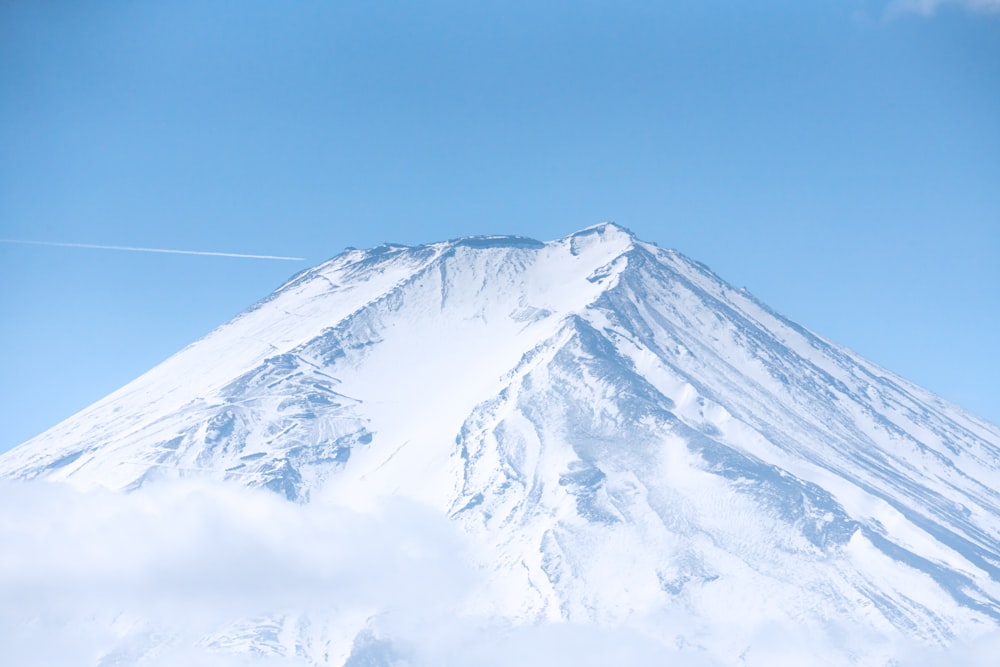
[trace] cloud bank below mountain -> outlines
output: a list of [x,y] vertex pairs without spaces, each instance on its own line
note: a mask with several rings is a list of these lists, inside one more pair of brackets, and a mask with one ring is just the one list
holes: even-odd
[[[296,615],[314,622],[356,627],[346,639],[347,664],[366,640],[376,648],[364,656],[384,661],[370,664],[591,665],[619,664],[706,667],[726,664],[708,650],[714,638],[688,619],[638,618],[628,625],[608,626],[544,622],[518,626],[502,618],[462,614],[480,583],[464,539],[442,515],[410,502],[387,500],[364,511],[345,508],[320,495],[307,505],[292,504],[272,493],[231,485],[182,481],[156,484],[127,495],[103,491],[80,492],[60,484],[0,483],[0,638],[10,663],[27,666],[53,664],[109,665],[121,661],[143,667],[186,664],[219,666],[242,665],[271,667],[307,664],[305,657],[276,647],[271,653],[241,650],[237,639],[217,640],[243,623]],[[990,635],[940,652],[846,628],[794,628],[761,622],[743,656],[744,665],[851,665],[849,655],[865,655],[921,667],[942,664],[991,665],[1000,637]],[[667,638],[651,631],[665,622],[677,631]],[[725,626],[710,632],[725,634]]]

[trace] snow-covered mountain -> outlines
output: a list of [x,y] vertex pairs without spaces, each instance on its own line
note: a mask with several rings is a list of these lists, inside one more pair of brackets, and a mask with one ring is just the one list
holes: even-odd
[[[460,613],[522,625],[557,621],[636,629],[725,664],[746,664],[746,619],[792,627],[856,628],[933,645],[995,631],[1000,615],[1000,429],[782,317],[681,254],[640,241],[622,227],[603,223],[549,243],[515,237],[474,237],[416,247],[386,245],[367,251],[351,250],[299,274],[267,298],[112,395],[1,457],[0,477],[131,491],[170,478],[226,479],[265,488],[305,507],[321,492],[358,508],[387,497],[408,499],[448,516],[473,545],[470,561],[484,576]],[[270,616],[238,622],[208,640],[215,650],[285,655],[308,664],[396,664],[402,651],[361,620],[324,625],[308,615],[278,609]],[[878,656],[847,653],[836,659],[870,665]],[[702,629],[684,634],[673,627],[680,616]]]

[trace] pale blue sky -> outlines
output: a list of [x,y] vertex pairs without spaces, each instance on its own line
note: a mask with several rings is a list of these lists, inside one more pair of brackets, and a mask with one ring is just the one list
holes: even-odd
[[1000,12],[968,10],[958,1],[921,14],[873,0],[639,2],[567,1],[523,2],[198,2],[17,2],[0,4],[0,238],[302,256],[301,263],[0,244],[0,347],[6,355],[0,390],[0,451],[42,431],[125,383],[267,294],[291,274],[353,246],[426,242],[470,234],[507,233],[550,239],[603,220],[614,220],[646,239],[684,252],[791,318],[997,423],[1000,415]]

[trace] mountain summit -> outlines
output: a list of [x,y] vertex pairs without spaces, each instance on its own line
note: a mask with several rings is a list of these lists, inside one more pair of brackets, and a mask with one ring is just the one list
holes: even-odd
[[[547,243],[519,237],[481,236],[414,247],[391,245],[347,252],[297,275],[270,296],[115,393],[0,458],[0,476],[130,491],[173,477],[226,480],[268,489],[303,506],[323,490],[357,505],[388,496],[415,501],[447,516],[475,546],[486,582],[472,610],[524,625],[545,620],[626,625],[640,617],[647,631],[663,634],[676,613],[728,636],[712,653],[725,664],[740,664],[743,636],[725,631],[747,617],[794,624],[837,624],[936,645],[997,628],[1000,612],[1000,429],[780,316],[685,256],[641,241],[621,227],[607,222]],[[347,635],[348,659],[309,646],[305,664],[395,664],[355,628]],[[247,630],[233,646],[253,652],[272,634]],[[273,640],[268,649],[296,656],[294,640]]]

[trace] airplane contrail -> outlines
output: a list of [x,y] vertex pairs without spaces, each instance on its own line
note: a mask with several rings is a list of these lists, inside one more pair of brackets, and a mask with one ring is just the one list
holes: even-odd
[[188,250],[121,246],[75,243],[69,243],[27,240],[0,239],[0,243],[61,247],[112,250],[156,253],[193,255],[255,259],[291,261],[305,261],[305,258],[273,255],[264,255]]

